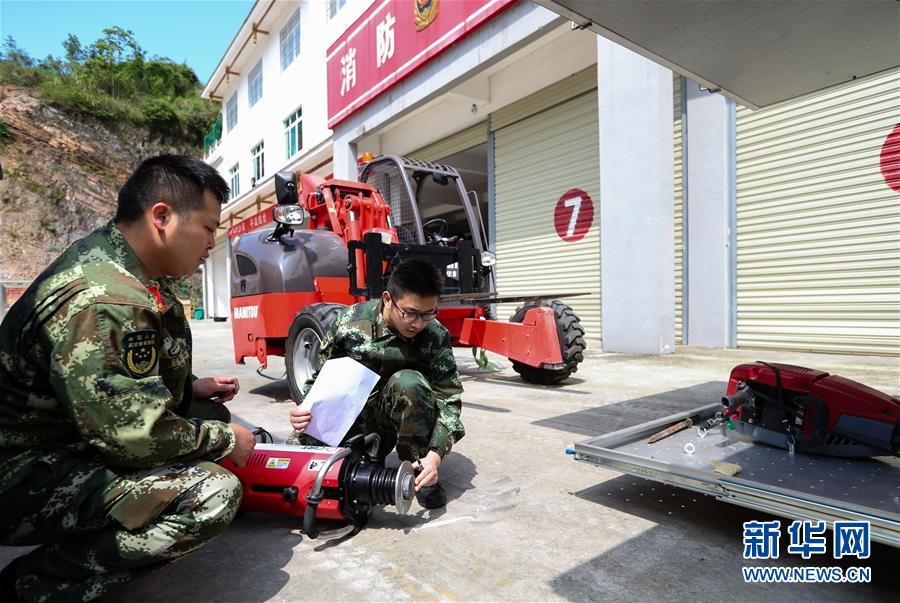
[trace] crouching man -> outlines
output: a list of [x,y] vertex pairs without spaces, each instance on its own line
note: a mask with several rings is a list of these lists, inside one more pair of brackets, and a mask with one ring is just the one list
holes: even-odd
[[[197,159],[166,154],[143,162],[120,190],[116,218],[66,250],[33,283],[0,325],[0,545],[42,545],[0,571],[0,601],[76,601],[93,599],[144,570],[186,554],[214,538],[228,526],[238,509],[242,490],[236,477],[213,462],[226,456],[241,466],[254,450],[255,437],[240,425],[206,419],[210,414],[228,420],[229,414],[220,404],[236,395],[239,385],[235,377],[192,379],[191,337],[186,317],[169,278],[193,273],[212,247],[228,186],[214,169]],[[200,398],[209,398],[207,417],[197,417]]]
[[[439,481],[439,466],[452,447],[465,433],[460,417],[462,389],[448,331],[436,320],[438,299],[443,286],[442,274],[432,264],[419,260],[406,260],[396,267],[381,298],[349,306],[339,314],[320,346],[320,366],[331,358],[350,357],[379,374],[380,378],[361,413],[345,437],[345,441],[354,435],[376,432],[382,437],[381,456],[385,456],[395,445],[400,459],[417,463],[416,497],[423,507],[431,509],[446,506],[446,495]],[[294,432],[287,443],[301,444],[318,443],[304,433],[311,419],[310,412],[296,408],[291,411],[290,418]],[[307,393],[317,377],[318,372],[304,385],[303,394]]]

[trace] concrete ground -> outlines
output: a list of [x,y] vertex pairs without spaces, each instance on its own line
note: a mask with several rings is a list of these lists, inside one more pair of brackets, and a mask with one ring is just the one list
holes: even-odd
[[[441,466],[441,479],[451,500],[445,510],[428,512],[414,504],[408,516],[398,516],[390,507],[373,511],[368,527],[351,539],[309,540],[300,533],[300,518],[244,514],[218,539],[180,561],[146,575],[105,598],[109,601],[341,601],[460,600],[468,601],[709,600],[895,600],[900,588],[900,550],[874,543],[870,559],[847,564],[822,557],[807,561],[785,553],[772,566],[871,566],[871,584],[745,585],[742,576],[742,522],[772,517],[700,495],[573,461],[564,451],[573,442],[718,400],[731,367],[745,361],[762,360],[799,364],[839,374],[895,395],[900,394],[900,361],[896,358],[685,348],[665,357],[606,354],[590,349],[579,371],[562,387],[536,387],[521,381],[504,358],[492,358],[505,368],[501,373],[480,372],[467,349],[456,353],[465,390],[463,416],[467,434]],[[255,374],[256,363],[234,366],[228,323],[193,322],[196,375],[238,374],[243,392],[229,405],[237,421],[266,427],[279,439],[290,434],[286,416],[291,405],[286,381],[269,381]],[[0,547],[0,566],[23,551]],[[284,365],[275,358],[267,372],[279,377]]]

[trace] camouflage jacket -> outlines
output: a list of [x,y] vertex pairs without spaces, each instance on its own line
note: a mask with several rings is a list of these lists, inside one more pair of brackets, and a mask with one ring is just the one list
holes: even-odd
[[0,324],[0,492],[16,482],[16,476],[35,460],[70,454],[99,454],[111,467],[146,468],[195,459],[219,460],[234,447],[234,434],[226,424],[214,421],[187,420],[180,415],[192,401],[190,330],[169,278],[153,280],[114,222],[109,223],[71,246],[37,278]]
[[[383,303],[379,300],[371,300],[350,306],[339,313],[320,347],[320,366],[329,358],[351,357],[381,376],[371,395],[379,395],[390,376],[400,370],[411,369],[420,372],[428,381],[436,395],[438,418],[432,433],[430,446],[443,456],[449,452],[453,444],[462,438],[465,432],[460,416],[462,386],[460,382],[449,333],[438,321],[432,321],[412,339],[401,336],[392,330],[382,316]],[[318,373],[304,383],[303,394],[308,392]]]

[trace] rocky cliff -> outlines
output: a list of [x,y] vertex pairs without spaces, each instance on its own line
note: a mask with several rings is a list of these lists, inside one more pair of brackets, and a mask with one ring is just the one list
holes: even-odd
[[70,115],[45,104],[26,89],[0,86],[0,156],[4,177],[0,182],[0,280],[31,280],[68,245],[110,219],[114,215],[118,188],[142,159],[161,152],[190,153],[197,154],[197,149],[168,144],[151,135],[148,130],[129,124],[111,124],[80,116]]

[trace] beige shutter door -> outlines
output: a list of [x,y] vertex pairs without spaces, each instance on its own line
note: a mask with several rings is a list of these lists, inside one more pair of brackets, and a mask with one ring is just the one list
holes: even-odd
[[895,70],[754,112],[739,107],[737,115],[737,338],[738,347],[900,355],[900,195],[888,187],[880,169],[880,153],[886,138],[900,121],[900,70]]
[[675,289],[675,344],[683,344],[683,214],[683,161],[682,80],[681,75],[673,74],[673,89],[674,93],[673,114],[674,164],[674,223]]
[[409,157],[423,161],[432,162],[487,142],[487,122],[482,122],[408,154]]
[[[497,112],[491,119],[494,136],[497,275],[497,288],[500,295],[528,295],[548,293],[589,292],[589,296],[562,300],[574,308],[581,320],[588,337],[600,338],[600,228],[598,111],[595,68],[590,68]],[[554,222],[554,211],[561,196],[571,189],[580,189],[590,196],[593,207],[593,222],[586,235],[578,241],[566,242],[558,235]],[[499,318],[507,318],[514,310],[517,304],[503,304],[498,309]]]

